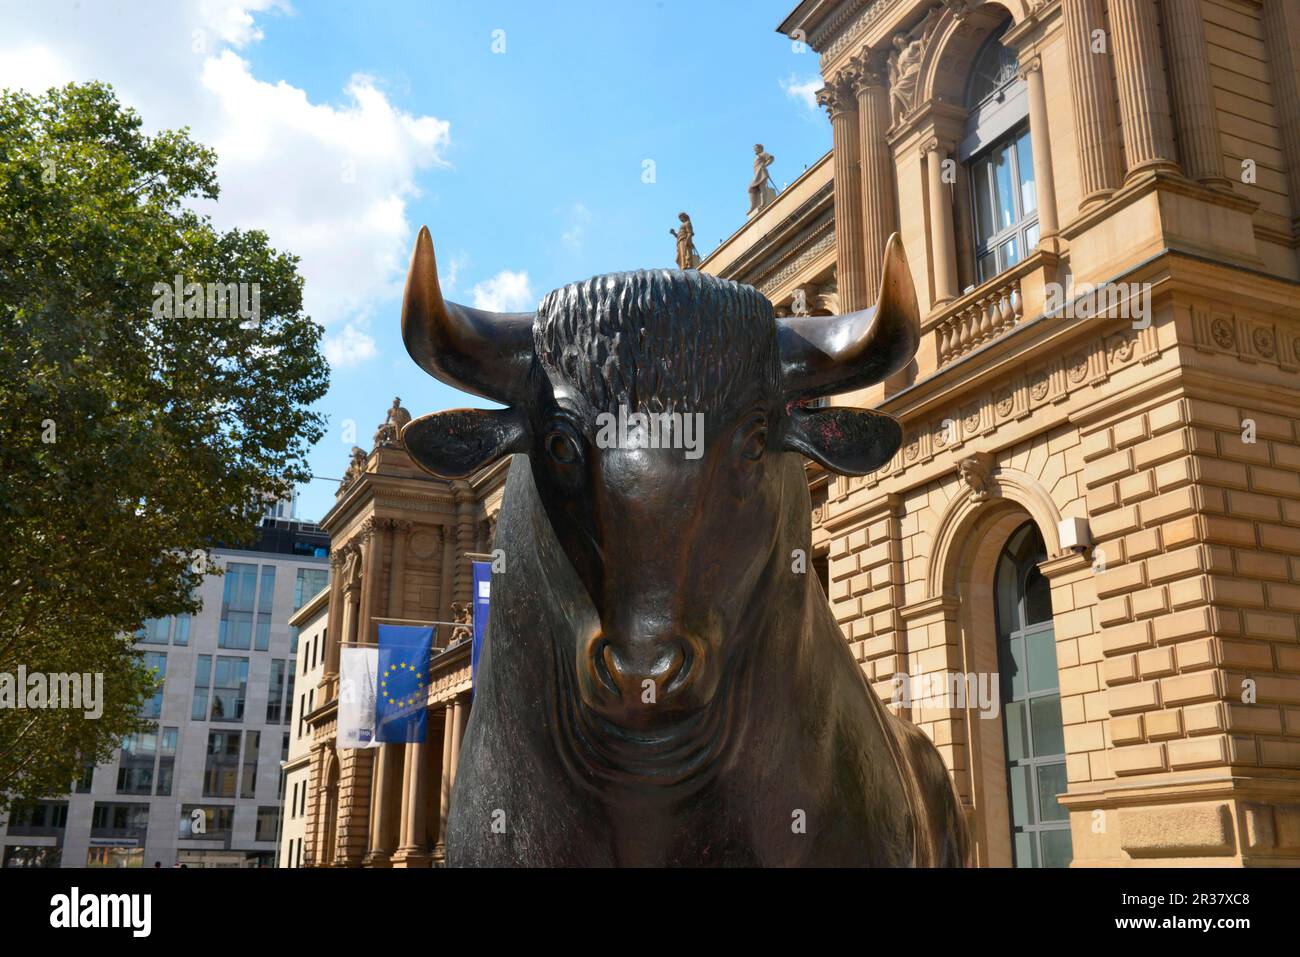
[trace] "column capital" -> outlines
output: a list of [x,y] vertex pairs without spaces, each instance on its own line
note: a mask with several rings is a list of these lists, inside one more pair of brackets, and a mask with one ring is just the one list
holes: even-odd
[[825,85],[816,94],[817,103],[826,108],[830,119],[834,120],[837,116],[847,112],[856,112],[857,108],[856,96],[853,86],[858,71],[846,67],[827,80]]
[[937,136],[930,136],[922,141],[919,148],[920,153],[923,158],[931,153],[941,153],[945,159],[950,154],[953,148],[954,144],[950,141],[942,139]]
[[859,96],[868,90],[874,88],[887,92],[888,82],[888,74],[886,56],[885,52],[866,47],[850,59],[850,66],[853,70],[852,84],[854,93]]
[[1035,54],[1020,63],[1018,76],[1022,80],[1027,80],[1030,73],[1041,73],[1042,66],[1041,55]]

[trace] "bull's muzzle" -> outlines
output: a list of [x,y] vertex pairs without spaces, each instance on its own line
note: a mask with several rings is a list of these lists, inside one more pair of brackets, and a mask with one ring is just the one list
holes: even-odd
[[692,710],[702,702],[694,701],[701,656],[698,643],[685,636],[619,639],[600,633],[589,643],[587,657],[586,704],[612,720],[633,725],[653,724],[659,718]]

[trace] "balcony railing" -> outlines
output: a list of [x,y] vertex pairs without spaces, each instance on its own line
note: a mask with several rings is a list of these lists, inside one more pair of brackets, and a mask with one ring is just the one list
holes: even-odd
[[1021,283],[1025,276],[1040,266],[1037,257],[1032,256],[951,303],[940,315],[932,327],[936,342],[937,365],[941,368],[1005,334],[1024,319]]

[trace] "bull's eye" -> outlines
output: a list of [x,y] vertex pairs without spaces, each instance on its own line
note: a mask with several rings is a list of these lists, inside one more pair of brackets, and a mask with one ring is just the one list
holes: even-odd
[[575,464],[581,459],[581,450],[576,437],[565,426],[557,426],[546,437],[545,446],[548,453],[558,464],[567,466]]
[[768,430],[765,416],[758,414],[750,419],[740,433],[741,440],[740,453],[746,459],[757,462],[762,456],[766,447]]

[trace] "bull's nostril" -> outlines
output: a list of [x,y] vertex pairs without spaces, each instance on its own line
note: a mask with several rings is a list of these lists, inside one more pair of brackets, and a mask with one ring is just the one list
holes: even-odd
[[693,655],[689,643],[680,643],[665,674],[664,693],[674,692],[687,682],[693,662]]
[[602,643],[598,653],[593,656],[596,675],[607,691],[616,696],[621,696],[620,686],[615,676],[620,673],[613,652],[612,645],[607,641]]

